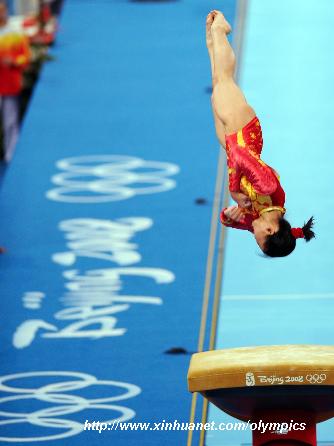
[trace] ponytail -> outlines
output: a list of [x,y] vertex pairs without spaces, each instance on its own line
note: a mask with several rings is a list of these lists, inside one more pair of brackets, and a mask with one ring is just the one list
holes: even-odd
[[305,241],[308,242],[313,238],[315,238],[315,234],[312,229],[314,224],[314,217],[312,216],[308,221],[302,228],[304,236]]

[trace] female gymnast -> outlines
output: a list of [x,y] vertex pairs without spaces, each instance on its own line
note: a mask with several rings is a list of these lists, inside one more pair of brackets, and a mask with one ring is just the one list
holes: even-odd
[[225,226],[252,231],[256,241],[265,255],[272,257],[280,257],[289,255],[295,248],[297,238],[304,238],[307,242],[314,237],[312,216],[302,228],[291,228],[289,222],[284,218],[285,210],[284,206],[285,194],[280,184],[277,172],[262,161],[260,157],[263,145],[262,134],[260,123],[253,109],[247,102],[243,94],[234,79],[235,63],[235,56],[226,36],[231,32],[231,26],[220,11],[214,10],[208,14],[206,22],[206,39],[211,65],[213,92],[211,98],[214,119],[217,136],[220,143],[226,150],[229,179],[229,188],[232,199],[239,205],[224,208],[221,213],[221,221]]

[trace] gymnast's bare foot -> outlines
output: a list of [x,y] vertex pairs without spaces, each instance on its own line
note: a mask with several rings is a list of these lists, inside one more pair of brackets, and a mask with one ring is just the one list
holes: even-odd
[[229,23],[221,12],[217,10],[213,10],[215,11],[212,11],[213,20],[211,26],[211,33],[215,33],[220,30],[224,30],[222,31],[227,35],[232,31],[231,27]]
[[209,51],[209,52],[212,50],[213,46],[213,41],[211,31],[211,27],[214,20],[214,12],[212,11],[207,15],[206,22],[206,44]]

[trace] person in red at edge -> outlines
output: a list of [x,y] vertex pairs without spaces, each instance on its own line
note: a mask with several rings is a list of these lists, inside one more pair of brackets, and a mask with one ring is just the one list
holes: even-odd
[[12,157],[18,136],[19,120],[19,96],[22,90],[23,78],[23,71],[29,62],[30,58],[30,52],[28,40],[23,34],[13,29],[11,23],[8,18],[8,12],[5,0],[0,0],[0,88],[1,110],[4,139],[4,158],[6,162],[10,161]]
[[253,233],[257,243],[263,252],[269,257],[280,257],[289,255],[295,248],[297,238],[303,238],[307,241],[314,237],[312,216],[302,228],[291,228],[288,221],[284,219],[285,209],[285,194],[280,184],[279,177],[276,171],[262,161],[260,157],[263,145],[262,134],[260,123],[252,107],[250,107],[234,79],[235,63],[235,56],[226,36],[231,32],[231,26],[220,11],[214,10],[208,14],[206,22],[206,40],[211,63],[213,90],[211,100],[217,136],[220,143],[226,150],[229,179],[229,188],[232,199],[239,205],[224,208],[221,213],[221,222],[226,226],[249,231]]

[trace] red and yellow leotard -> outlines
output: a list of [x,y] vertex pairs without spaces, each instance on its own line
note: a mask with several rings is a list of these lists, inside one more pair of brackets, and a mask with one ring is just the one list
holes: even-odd
[[245,209],[243,219],[237,223],[227,218],[224,214],[225,208],[221,211],[221,221],[225,226],[253,231],[252,224],[253,220],[257,218],[264,212],[275,209],[281,210],[284,214],[285,193],[280,184],[277,172],[260,159],[263,145],[262,133],[260,123],[257,117],[254,117],[247,125],[237,132],[226,136],[226,149],[229,180],[229,190],[232,192],[241,192],[250,198],[252,205],[251,209]]

